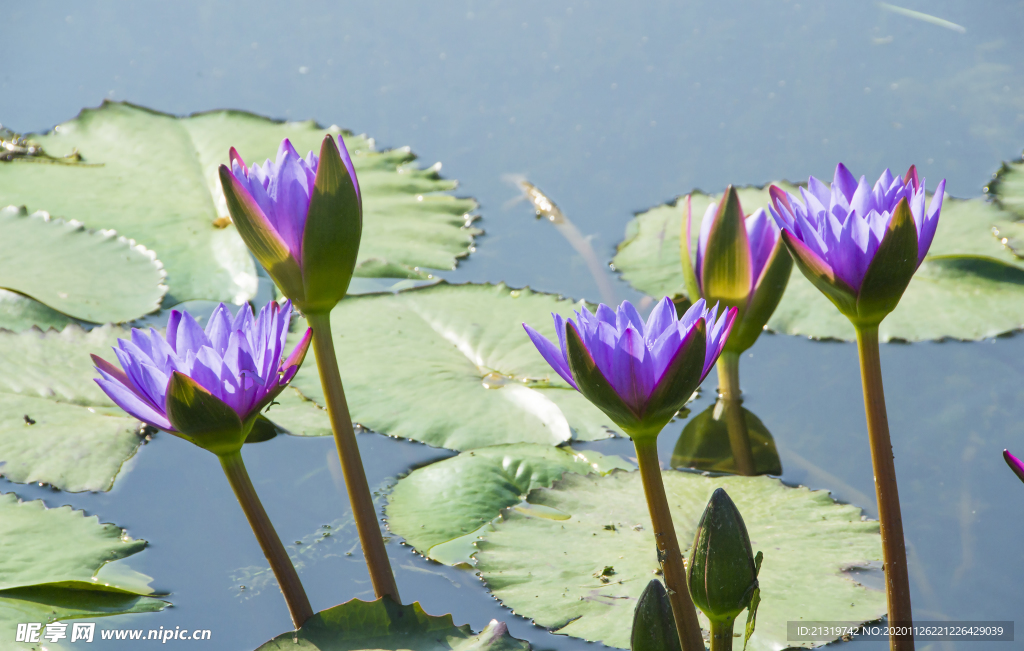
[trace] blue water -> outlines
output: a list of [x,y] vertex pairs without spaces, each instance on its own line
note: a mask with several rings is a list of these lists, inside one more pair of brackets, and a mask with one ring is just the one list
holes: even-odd
[[[43,131],[104,99],[125,100],[175,114],[234,107],[285,119],[312,119],[370,134],[381,148],[408,145],[428,164],[442,160],[444,174],[461,182],[459,193],[477,198],[487,235],[449,280],[499,281],[596,300],[598,288],[583,262],[549,225],[535,220],[503,176],[522,173],[555,200],[607,260],[632,214],[692,189],[829,175],[838,160],[868,178],[915,163],[932,187],[943,176],[953,196],[977,196],[1001,161],[1017,157],[1024,145],[1024,2],[903,0],[904,6],[957,23],[963,32],[901,15],[873,3],[848,1],[653,2],[636,9],[621,3],[466,2],[399,4],[305,2],[287,5],[256,0],[245,3],[34,2],[5,4],[4,45],[0,59],[0,122],[18,132]],[[882,346],[882,360],[911,564],[915,610],[919,619],[1024,619],[1024,489],[998,457],[1003,447],[1024,449],[1024,337],[991,341]],[[101,626],[212,628],[218,649],[248,650],[290,626],[280,595],[247,580],[244,568],[262,565],[261,555],[212,457],[169,436],[158,436],[139,453],[111,493],[70,495],[0,481],[0,490],[84,509],[152,543],[129,564],[153,576],[175,606],[167,612],[110,619]],[[767,335],[741,363],[746,406],[763,420],[779,446],[786,481],[826,489],[874,514],[872,483],[854,346]],[[331,441],[281,438],[246,448],[247,463],[282,538],[316,546],[302,575],[316,610],[370,592],[333,466]],[[494,603],[471,573],[426,562],[395,541],[388,544],[403,595],[478,629],[494,616],[539,648],[582,649],[587,644],[541,631]],[[447,452],[366,433],[359,437],[373,487]],[[680,425],[662,434],[662,457],[667,465]],[[627,441],[600,443],[602,450],[628,452]],[[311,543],[327,523],[337,532],[321,543]],[[622,282],[614,282],[620,299],[638,296]],[[710,404],[712,379],[694,413]],[[970,649],[1006,648],[975,642]]]

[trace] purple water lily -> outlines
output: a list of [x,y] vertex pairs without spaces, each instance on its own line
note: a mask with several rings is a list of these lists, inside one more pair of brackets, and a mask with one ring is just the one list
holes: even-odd
[[247,166],[235,148],[229,149],[230,166],[220,165],[220,180],[232,219],[247,246],[288,298],[306,313],[329,311],[345,294],[355,266],[361,234],[362,216],[361,193],[352,160],[341,138],[336,141],[329,135],[324,138],[319,157],[312,152],[302,158],[288,139],[282,141],[275,161]]
[[1024,481],[1024,461],[1023,461],[1011,453],[1007,450],[1003,450],[1003,456],[1005,461],[1010,468],[1023,483]]
[[841,162],[837,167],[832,184],[828,186],[814,177],[809,178],[808,187],[800,189],[800,198],[773,185],[770,189],[772,203],[770,210],[778,225],[791,235],[789,244],[797,255],[813,267],[829,271],[855,293],[859,291],[868,269],[886,234],[896,209],[902,200],[908,201],[917,236],[916,267],[923,261],[933,239],[940,214],[946,180],[940,182],[927,209],[925,179],[919,179],[915,166],[911,167],[904,178],[894,177],[888,168],[871,188],[863,176],[858,181]]
[[92,358],[101,376],[95,381],[113,401],[132,416],[159,429],[178,434],[181,429],[168,414],[167,399],[173,376],[183,376],[232,410],[241,422],[246,422],[268,404],[294,377],[307,351],[311,337],[310,330],[286,359],[284,353],[292,309],[287,301],[283,307],[271,301],[254,320],[250,306],[244,305],[233,319],[226,305],[220,304],[214,311],[204,331],[188,312],[172,311],[165,336],[150,328],[149,333],[133,328],[130,340],[120,339],[114,350],[121,368],[93,354]]
[[528,335],[543,357],[562,378],[592,401],[632,435],[661,429],[705,378],[720,355],[736,317],[736,308],[729,308],[719,318],[717,305],[708,310],[703,299],[698,300],[678,319],[673,301],[666,297],[659,302],[645,323],[631,303],[624,301],[616,311],[601,303],[594,315],[585,309],[577,311],[575,320],[553,314],[559,342],[557,346],[528,325],[523,324]]

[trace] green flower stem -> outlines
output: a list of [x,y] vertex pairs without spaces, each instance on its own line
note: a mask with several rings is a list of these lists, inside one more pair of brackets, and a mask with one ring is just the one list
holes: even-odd
[[731,619],[726,622],[716,621],[711,622],[710,627],[710,651],[732,651],[734,626],[735,619]]
[[[879,513],[889,621],[892,625],[909,626],[913,622],[905,543],[892,448],[886,412],[879,355],[878,326],[857,327],[857,338],[865,406]],[[913,634],[890,638],[890,649],[894,651],[911,651],[915,648]]]
[[295,629],[299,629],[313,614],[310,603],[294,567],[287,553],[265,511],[257,495],[244,465],[240,451],[218,456],[224,472],[268,561],[286,600]]
[[307,322],[313,331],[313,347],[326,401],[326,405],[358,533],[376,597],[390,596],[396,603],[401,603],[397,587],[386,551],[371,494],[364,470],[342,384],[330,324],[330,313],[306,315]]
[[747,476],[754,476],[756,472],[746,421],[741,407],[742,401],[739,380],[739,353],[726,351],[722,353],[717,363],[717,369],[719,381],[719,393],[725,410],[727,430],[731,449],[738,473]]
[[657,549],[681,645],[682,651],[704,651],[705,648],[695,608],[688,590],[686,574],[681,550],[679,546],[663,483],[655,438],[634,441],[637,457],[646,499],[652,521]]

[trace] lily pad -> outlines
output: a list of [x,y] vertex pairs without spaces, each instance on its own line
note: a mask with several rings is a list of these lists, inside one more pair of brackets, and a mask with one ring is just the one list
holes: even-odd
[[445,195],[456,183],[438,178],[437,166],[418,170],[408,149],[374,152],[372,139],[341,132],[339,128],[321,129],[313,122],[282,123],[239,111],[218,111],[180,118],[124,103],[105,102],[100,108],[83,110],[79,116],[48,133],[30,137],[57,158],[77,151],[81,158],[42,162],[26,158],[0,164],[0,204],[44,206],[54,215],[79,221],[89,228],[112,228],[157,252],[167,269],[169,290],[164,305],[195,299],[242,303],[256,294],[257,280],[254,263],[229,219],[217,176],[217,166],[227,161],[228,148],[234,145],[249,162],[274,156],[281,139],[289,136],[301,150],[317,148],[326,133],[344,136],[362,185],[364,201],[364,229],[358,274],[372,276],[423,277],[430,275],[419,267],[450,269],[457,258],[468,254],[477,230],[465,227],[476,202]]
[[[913,341],[948,338],[970,340],[994,336],[1024,327],[1024,275],[1024,261],[993,234],[1012,220],[1012,216],[995,204],[980,198],[962,200],[945,198],[941,219],[928,256],[918,271],[896,309],[880,325],[879,334],[883,342],[894,339]],[[686,295],[679,254],[680,232],[683,221],[683,203],[679,201],[638,214],[627,226],[626,238],[619,246],[613,264],[633,287],[654,297]],[[856,333],[845,317],[800,273],[792,273],[786,292],[767,327],[776,332],[819,338],[853,340]],[[767,185],[762,188],[752,187],[740,189],[741,202],[746,213],[768,206]],[[697,235],[705,206],[718,198],[694,192],[691,249],[695,251]],[[791,184],[778,183],[787,189],[793,189]]]
[[12,636],[18,623],[31,622],[49,623],[57,620],[87,617],[91,618],[124,613],[160,611],[169,604],[152,596],[151,578],[125,567],[121,560],[142,551],[147,542],[130,539],[117,525],[100,524],[96,516],[88,517],[68,506],[47,509],[42,501],[20,502],[14,493],[0,494],[0,627]]
[[[610,437],[612,423],[595,407],[563,381],[545,362],[521,327],[525,321],[550,338],[555,336],[551,312],[569,315],[576,304],[556,296],[500,285],[478,284],[452,285],[444,283],[395,293],[345,297],[332,312],[332,330],[352,419],[368,429],[441,447],[464,450],[505,443],[528,442],[556,445],[571,440],[595,440]],[[310,354],[291,384],[306,398],[323,407],[324,399],[315,359]],[[307,427],[273,408],[267,416],[288,431]],[[301,321],[292,325],[295,333],[306,331]]]
[[0,240],[0,285],[35,299],[54,310],[75,318],[95,323],[126,322],[157,310],[167,289],[162,283],[166,274],[153,252],[112,231],[90,231],[78,222],[50,218],[49,213],[38,211],[30,215],[24,207],[9,206],[0,210],[0,229],[5,234]]
[[1024,161],[1019,160],[1012,163],[1004,164],[986,189],[994,198],[997,204],[1007,212],[1006,217],[994,224],[993,229],[996,236],[1017,256],[1024,257]]
[[[658,569],[655,544],[639,473],[618,471],[606,476],[568,474],[551,488],[533,490],[527,501],[563,518],[534,517],[518,510],[509,510],[477,546],[476,568],[495,597],[519,614],[559,633],[624,648],[629,646],[630,626],[636,601]],[[705,506],[715,488],[724,487],[744,517],[753,549],[765,553],[760,575],[761,603],[750,648],[759,650],[787,648],[787,620],[873,621],[886,613],[885,593],[856,583],[853,570],[877,567],[882,551],[877,521],[862,521],[860,508],[835,503],[826,492],[790,487],[768,477],[712,477],[666,470],[663,477],[679,540],[689,547]]]
[[62,332],[29,330],[22,333],[0,332],[0,473],[9,480],[20,483],[45,482],[69,492],[109,490],[122,466],[137,450],[142,441],[137,420],[127,416],[106,397],[92,379],[96,376],[89,354],[95,353],[110,359],[116,338],[129,336],[125,330],[109,325],[86,332],[76,325],[69,325]]
[[386,598],[371,602],[353,600],[318,613],[308,620],[298,631],[283,633],[259,647],[256,651],[313,651],[355,651],[359,650],[402,651],[529,651],[529,644],[510,636],[504,623],[494,620],[480,633],[474,635],[468,625],[455,626],[451,615],[433,616],[426,614],[418,602],[408,605],[399,605]]
[[81,323],[45,305],[36,300],[18,293],[0,289],[0,328],[15,332],[20,332],[35,327],[45,330],[52,328],[59,330],[72,323]]
[[[675,444],[670,463],[673,468],[691,468],[704,471],[735,474],[739,472],[730,442],[724,402],[717,402],[689,420]],[[783,475],[781,461],[772,435],[756,415],[740,406],[747,429],[747,435],[754,463],[754,473],[759,474]]]
[[568,472],[580,474],[606,473],[616,468],[633,469],[633,465],[616,456],[605,456],[596,452],[578,452],[571,449],[524,443],[479,448],[416,470],[398,482],[390,495],[386,509],[389,529],[426,556],[446,564],[471,563],[470,556],[476,551],[474,543],[504,508],[517,506],[533,488],[547,487]]

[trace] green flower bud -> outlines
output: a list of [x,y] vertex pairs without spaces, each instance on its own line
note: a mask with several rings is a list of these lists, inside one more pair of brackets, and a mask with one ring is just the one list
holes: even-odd
[[753,595],[758,586],[756,566],[748,534],[741,515],[725,490],[718,488],[714,492],[702,516],[693,544],[689,561],[688,578],[690,593],[695,604],[712,622],[731,623],[739,613],[749,606]]
[[630,647],[631,651],[682,651],[668,594],[658,579],[652,579],[641,595],[635,608],[631,636]]

